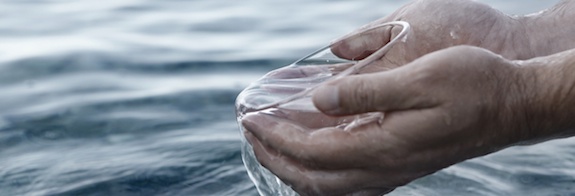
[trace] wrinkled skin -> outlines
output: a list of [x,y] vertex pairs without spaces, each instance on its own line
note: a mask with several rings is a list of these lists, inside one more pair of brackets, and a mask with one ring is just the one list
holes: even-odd
[[[486,5],[472,1],[458,0],[419,0],[406,5],[390,15],[366,25],[358,30],[391,21],[405,21],[410,23],[412,29],[404,43],[398,43],[376,66],[364,71],[371,72],[389,69],[403,65],[431,52],[457,45],[470,45],[485,48],[508,59],[528,59],[536,56],[536,52],[527,46],[529,35],[522,17],[514,18],[504,14]],[[353,33],[335,42],[332,51],[339,56],[349,59],[361,59],[372,53],[386,43],[401,31],[400,25],[392,28],[386,28],[361,34]]]
[[[537,97],[533,88],[542,86],[533,79],[536,72],[509,60],[528,59],[549,53],[550,49],[539,51],[537,47],[533,47],[534,37],[524,25],[527,20],[540,20],[536,18],[512,18],[484,5],[472,1],[458,0],[420,0],[407,5],[390,15],[367,26],[397,20],[409,21],[413,29],[405,43],[399,43],[381,60],[363,70],[363,74],[344,78],[324,84],[314,93],[313,102],[323,114],[303,114],[293,111],[279,109],[271,113],[253,113],[245,116],[242,123],[248,129],[244,134],[253,147],[258,161],[301,195],[381,195],[418,178],[467,159],[491,153],[511,145],[536,139],[548,139],[552,134],[533,134],[535,128],[555,130],[530,121],[538,118],[526,115],[536,111],[525,109],[538,100],[557,100],[549,97]],[[340,57],[351,59],[362,59],[386,43],[401,30],[392,28],[363,34],[352,34],[335,43],[331,50]],[[386,113],[383,122],[374,122],[346,131],[334,126],[343,119],[354,118],[349,116],[373,111]],[[274,77],[305,75],[312,72],[304,70],[279,70],[269,76]],[[571,91],[558,88],[562,93]]]
[[[514,142],[518,128],[507,126],[518,124],[514,120],[501,117],[516,115],[506,108],[514,104],[514,97],[499,97],[502,93],[516,91],[514,77],[517,73],[512,63],[484,49],[465,47],[455,47],[427,55],[407,65],[389,71],[349,77],[328,84],[316,92],[314,99],[316,106],[327,114],[336,115],[355,114],[376,111],[387,112],[382,124],[375,122],[346,131],[333,127],[314,129],[308,125],[288,119],[283,115],[255,114],[247,115],[243,120],[243,124],[249,131],[244,134],[251,144],[260,163],[269,169],[302,195],[325,195],[358,194],[375,195],[388,192],[415,179],[466,159],[482,155],[499,149]],[[381,92],[379,97],[369,97],[368,93]],[[335,94],[354,94],[355,96],[339,96]],[[335,95],[343,99],[333,101]],[[337,107],[333,110],[331,103],[335,103]],[[453,81],[459,81],[454,86]],[[351,86],[360,88],[346,88]]]

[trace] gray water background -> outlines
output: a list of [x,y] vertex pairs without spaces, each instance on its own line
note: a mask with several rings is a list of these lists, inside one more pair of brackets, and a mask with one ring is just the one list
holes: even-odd
[[[389,14],[408,1],[296,0],[248,0],[242,1],[218,0],[0,0],[0,196],[25,195],[257,195],[240,159],[240,136],[235,119],[234,99],[243,88],[266,72],[287,64],[338,37],[370,21]],[[528,147],[516,147],[485,157],[462,163],[399,189],[395,195],[569,195],[575,191],[575,140],[565,139]],[[524,14],[539,11],[558,1],[516,0],[505,1],[483,0],[489,4],[509,14]]]

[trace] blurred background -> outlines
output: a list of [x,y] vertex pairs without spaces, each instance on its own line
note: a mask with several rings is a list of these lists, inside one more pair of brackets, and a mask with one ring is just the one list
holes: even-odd
[[[0,0],[0,195],[258,195],[245,171],[240,156],[240,137],[234,110],[234,99],[242,89],[268,71],[285,65],[366,23],[389,14],[408,1],[400,0],[333,0],[247,0],[241,1],[217,0]],[[399,195],[523,195],[558,195],[575,192],[575,161],[573,140],[561,140],[530,147],[515,147],[496,154],[462,163],[415,182],[393,193]],[[521,0],[500,1],[482,0],[508,14],[526,14],[549,7],[559,1]]]

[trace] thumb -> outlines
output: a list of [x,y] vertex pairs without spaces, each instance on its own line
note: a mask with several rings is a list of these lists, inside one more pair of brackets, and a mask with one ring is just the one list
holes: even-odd
[[379,111],[383,112],[421,108],[431,107],[435,105],[434,100],[426,97],[430,93],[425,93],[426,89],[413,83],[412,77],[403,77],[401,73],[394,70],[391,71],[349,76],[330,82],[319,87],[315,91],[313,97],[314,105],[323,112],[329,115],[339,116],[357,114]]
[[333,42],[331,48],[332,52],[339,57],[346,59],[353,60],[360,60],[365,58],[386,44],[391,40],[392,34],[392,29],[396,27],[395,31],[398,31],[397,27],[386,26],[364,31],[374,25],[370,25],[358,30]]

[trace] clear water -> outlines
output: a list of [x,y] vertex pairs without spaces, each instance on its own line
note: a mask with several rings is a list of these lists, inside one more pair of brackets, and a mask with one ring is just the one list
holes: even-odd
[[[299,116],[299,119],[308,119],[302,116],[310,117],[309,119],[321,119],[321,124],[314,123],[316,128],[331,127],[336,126],[345,129],[358,123],[363,119],[363,124],[379,120],[383,117],[382,113],[375,113],[367,118],[363,118],[371,114],[360,115],[348,117],[334,117],[328,116],[320,112],[313,104],[310,96],[305,94],[306,90],[311,89],[321,83],[333,78],[336,75],[340,74],[334,66],[330,66],[334,60],[322,60],[312,56],[311,59],[305,59],[285,67],[272,71],[253,83],[241,92],[236,100],[236,108],[238,120],[240,125],[243,117],[251,113],[267,113],[271,114],[280,113],[287,113]],[[259,164],[254,154],[252,147],[244,139],[242,142],[242,159],[249,175],[261,195],[289,196],[298,195],[291,188],[282,182],[269,171]],[[351,67],[351,62],[339,64],[340,70]],[[302,95],[298,98],[285,103],[280,103],[297,95]],[[241,132],[245,131],[244,127],[240,126]],[[315,62],[319,64],[311,64],[306,62]]]
[[[242,1],[220,0],[200,1],[152,0],[0,0],[0,163],[0,195],[258,195],[241,162],[241,140],[235,118],[234,101],[238,93],[249,84],[271,70],[287,64],[353,29],[393,11],[407,1],[375,1],[279,0],[273,1],[251,0]],[[575,183],[575,141],[568,139],[527,147],[515,147],[499,153],[460,164],[413,183],[392,193],[401,195],[570,195]],[[519,0],[501,1],[490,0],[486,2],[508,13],[520,14],[535,12],[558,1]]]
[[[280,108],[272,108],[260,110],[261,106],[280,101],[285,99],[314,86],[330,77],[329,72],[321,72],[309,76],[299,77],[299,73],[295,78],[289,76],[285,77],[275,77],[275,72],[265,76],[257,81],[253,83],[240,93],[236,101],[236,106],[238,114],[238,123],[246,115],[253,112],[263,112],[274,113],[282,110],[300,111],[297,113],[304,113],[321,114],[315,108],[308,97],[296,100],[288,104],[281,105]],[[296,195],[291,189],[258,163],[251,147],[244,138],[242,141],[242,159],[249,174],[260,194],[265,195],[289,196]],[[279,73],[291,72],[299,68],[291,66],[279,69]],[[242,133],[244,128],[240,126]]]

